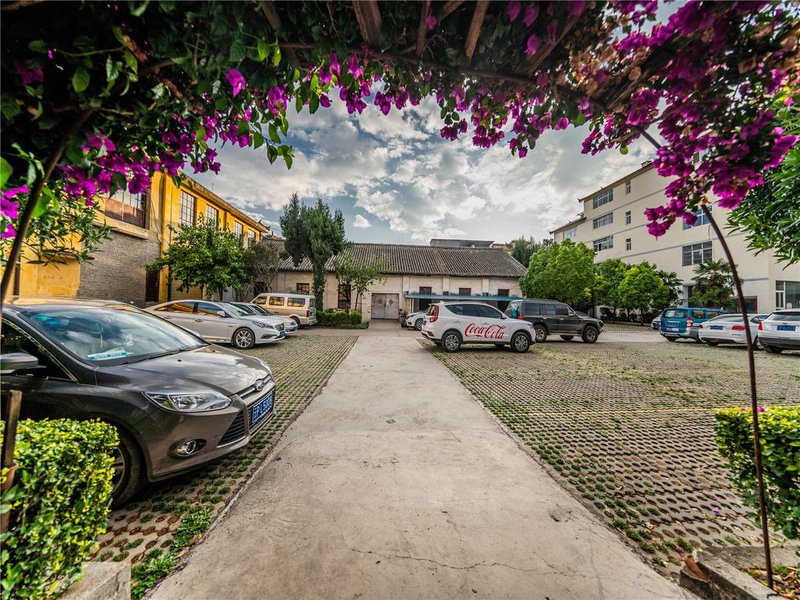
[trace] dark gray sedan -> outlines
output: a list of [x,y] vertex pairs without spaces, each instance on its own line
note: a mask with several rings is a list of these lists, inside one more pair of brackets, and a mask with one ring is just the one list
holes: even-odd
[[148,481],[164,479],[195,468],[246,445],[274,414],[276,385],[270,369],[262,360],[209,344],[193,334],[158,317],[122,303],[65,299],[45,300],[15,300],[4,305],[0,363],[4,388],[23,391],[22,418],[48,418],[99,419],[117,426],[120,443],[114,458],[113,502],[117,506],[131,497]]

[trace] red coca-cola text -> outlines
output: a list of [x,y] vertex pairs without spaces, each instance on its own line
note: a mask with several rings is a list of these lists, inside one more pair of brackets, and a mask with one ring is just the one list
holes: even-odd
[[481,337],[487,339],[504,339],[505,326],[493,324],[491,325],[478,325],[471,323],[465,328],[464,335],[467,337]]

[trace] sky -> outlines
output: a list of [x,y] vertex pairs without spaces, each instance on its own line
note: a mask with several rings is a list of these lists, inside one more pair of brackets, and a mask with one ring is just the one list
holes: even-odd
[[546,132],[525,159],[510,155],[507,138],[491,149],[473,148],[470,133],[454,142],[440,138],[439,108],[431,97],[416,107],[392,111],[386,117],[372,104],[360,115],[350,115],[337,97],[330,107],[311,114],[288,108],[289,134],[286,142],[294,147],[294,162],[290,170],[280,159],[270,166],[264,149],[240,148],[227,145],[219,147],[220,173],[193,174],[194,178],[228,201],[269,225],[279,235],[279,216],[295,191],[303,202],[312,203],[319,198],[344,214],[348,239],[359,242],[427,244],[431,238],[461,238],[507,242],[520,237],[549,238],[549,231],[573,219],[582,208],[577,200],[632,171],[654,157],[654,149],[643,140],[632,144],[626,156],[612,149],[593,157],[581,154],[581,142],[588,134],[588,127]]

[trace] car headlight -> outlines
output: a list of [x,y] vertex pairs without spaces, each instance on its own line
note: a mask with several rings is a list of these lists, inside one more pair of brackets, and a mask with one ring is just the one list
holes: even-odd
[[267,328],[271,326],[267,323],[262,321],[253,320],[253,324],[260,328]]
[[230,398],[216,391],[211,390],[200,392],[179,393],[175,392],[151,392],[143,394],[149,399],[164,409],[177,412],[203,412],[227,408],[232,403]]

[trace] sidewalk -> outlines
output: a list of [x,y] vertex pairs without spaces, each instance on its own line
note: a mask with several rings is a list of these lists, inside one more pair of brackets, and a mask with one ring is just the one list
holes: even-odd
[[286,433],[271,462],[263,467],[228,515],[191,554],[186,568],[164,581],[154,599],[362,598],[367,599],[479,598],[620,599],[690,598],[689,594],[656,573],[559,486],[507,436],[440,363],[413,338],[365,336],[360,338],[321,394]]

